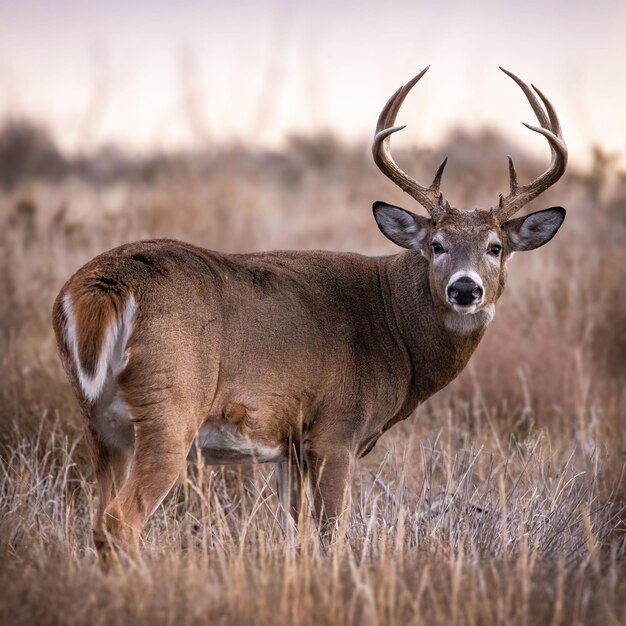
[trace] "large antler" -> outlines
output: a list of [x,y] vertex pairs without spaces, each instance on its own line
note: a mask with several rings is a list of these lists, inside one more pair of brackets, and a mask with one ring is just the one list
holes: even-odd
[[549,168],[542,174],[526,186],[519,186],[517,182],[517,175],[511,155],[509,158],[510,192],[506,198],[500,195],[499,205],[495,210],[496,216],[502,221],[506,220],[530,201],[542,193],[559,180],[565,171],[568,158],[568,150],[562,135],[560,124],[554,107],[536,86],[531,85],[545,106],[545,111],[534,92],[516,75],[500,67],[501,70],[518,84],[526,96],[539,122],[540,128],[524,123],[527,128],[544,136],[548,140],[551,151],[551,162]]
[[430,187],[423,187],[399,168],[392,158],[390,150],[390,135],[406,127],[404,126],[394,127],[397,114],[408,93],[427,71],[430,66],[428,66],[405,85],[401,87],[393,94],[384,107],[379,117],[372,147],[374,161],[382,172],[403,190],[420,203],[428,212],[434,220],[439,219],[449,208],[449,203],[445,200],[439,190],[441,179],[447,161],[447,157],[440,166]]

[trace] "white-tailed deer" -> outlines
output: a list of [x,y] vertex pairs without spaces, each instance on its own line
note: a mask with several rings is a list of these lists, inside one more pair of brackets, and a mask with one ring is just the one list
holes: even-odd
[[295,506],[285,478],[293,461],[306,469],[314,509],[322,534],[327,536],[340,512],[353,461],[371,450],[380,435],[460,374],[491,321],[505,282],[507,260],[514,251],[530,250],[549,242],[564,221],[564,208],[551,208],[515,219],[511,216],[563,176],[568,156],[555,110],[544,95],[503,69],[523,90],[540,124],[529,128],[547,138],[553,155],[548,170],[531,183],[520,187],[509,156],[510,193],[489,210],[460,211],[451,207],[439,190],[445,160],[429,187],[420,186],[393,162],[389,145],[399,107],[428,67],[392,96],[380,114],[373,144],[374,160],[382,172],[428,210],[429,218],[380,202],[373,203],[374,217],[384,236],[408,250],[396,255],[372,258],[350,253],[281,251],[250,254],[222,254],[170,239],[129,243],[94,258],[69,279],[54,304],[53,319],[60,355],[82,409],[95,464],[100,501],[93,538],[104,555],[109,546],[136,555],[140,529],[176,481],[195,441],[210,464],[276,462],[283,499],[292,512]]

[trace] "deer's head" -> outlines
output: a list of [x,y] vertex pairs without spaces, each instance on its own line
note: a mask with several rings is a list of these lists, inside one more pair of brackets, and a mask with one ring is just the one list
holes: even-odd
[[565,217],[565,210],[559,206],[512,219],[513,214],[556,182],[565,171],[568,154],[556,113],[548,99],[533,85],[534,91],[515,75],[503,69],[522,89],[538,119],[540,126],[526,126],[547,138],[551,149],[552,159],[548,169],[528,185],[519,186],[513,162],[509,156],[510,192],[506,198],[501,195],[497,205],[487,210],[460,211],[452,207],[440,191],[440,182],[447,159],[442,162],[430,187],[422,187],[397,166],[390,153],[390,136],[405,126],[394,126],[398,111],[407,94],[426,72],[428,67],[390,97],[380,115],[373,144],[374,160],[383,173],[421,204],[430,213],[428,218],[382,202],[373,203],[374,216],[380,229],[386,237],[400,246],[418,251],[428,260],[430,289],[435,304],[444,311],[446,324],[453,330],[467,332],[485,325],[493,318],[496,302],[502,292],[506,277],[506,264],[513,252],[531,250],[544,245],[556,234]]

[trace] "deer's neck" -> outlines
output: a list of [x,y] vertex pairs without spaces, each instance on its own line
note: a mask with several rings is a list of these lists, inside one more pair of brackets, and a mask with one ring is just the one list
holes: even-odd
[[381,260],[381,273],[383,277],[385,305],[390,328],[404,357],[404,372],[403,381],[406,385],[406,398],[398,419],[406,417],[417,405],[448,384],[462,371],[484,334],[486,323],[460,325],[450,318],[448,310],[437,305],[433,299],[428,279],[428,263],[418,252],[407,252]]

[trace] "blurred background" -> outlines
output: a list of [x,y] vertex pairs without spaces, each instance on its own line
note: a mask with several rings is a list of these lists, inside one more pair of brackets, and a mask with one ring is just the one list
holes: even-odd
[[[57,358],[50,317],[53,300],[67,278],[92,256],[129,240],[169,236],[227,252],[279,249],[332,249],[384,255],[401,251],[380,234],[371,215],[371,204],[378,199],[423,212],[376,169],[369,152],[376,118],[390,94],[429,63],[433,66],[406,101],[397,121],[409,127],[392,138],[394,157],[419,182],[429,183],[444,155],[450,158],[441,189],[458,208],[491,207],[508,188],[507,153],[514,156],[522,184],[540,174],[549,163],[548,142],[519,123],[536,121],[520,89],[498,69],[499,64],[540,87],[558,109],[571,160],[565,177],[524,211],[562,204],[568,216],[556,239],[539,250],[514,256],[495,320],[463,375],[386,435],[362,467],[359,484],[377,488],[368,472],[386,459],[386,475],[405,454],[428,464],[423,441],[446,447],[439,458],[451,459],[447,474],[433,475],[432,489],[451,484],[460,476],[483,486],[493,479],[491,459],[504,459],[502,483],[522,520],[536,484],[545,485],[540,520],[551,519],[562,476],[578,476],[594,517],[587,517],[574,493],[565,525],[545,525],[545,544],[531,543],[551,563],[563,552],[541,552],[541,545],[558,546],[551,537],[565,537],[574,552],[593,537],[623,571],[626,440],[626,301],[623,288],[626,263],[626,37],[626,3],[614,1],[447,2],[320,0],[315,2],[85,1],[0,1],[0,443],[1,495],[14,512],[0,528],[0,547],[7,549],[17,573],[28,560],[50,570],[53,589],[58,559],[42,560],[38,540],[65,560],[87,542],[91,477],[80,434],[83,423]],[[10,578],[14,598],[33,586],[18,573]],[[45,493],[45,476],[62,476],[64,501],[58,501],[58,486]],[[481,461],[468,468],[457,452],[484,449]],[[433,550],[457,550],[450,538],[431,543]],[[37,598],[43,607],[66,596],[66,591]],[[40,496],[43,503],[62,502],[41,522],[47,504],[35,505]],[[587,584],[581,560],[573,561],[582,587]],[[523,498],[513,493],[522,477],[529,482]],[[420,493],[421,469],[407,484]],[[67,501],[76,526],[65,526]],[[72,472],[81,474],[80,492],[77,496]],[[597,623],[617,623],[614,613]]]
[[[20,300],[20,307],[5,297],[4,325],[19,356],[30,359],[33,350],[53,349],[48,317],[51,301],[66,278],[94,254],[131,239],[161,236],[181,238],[229,252],[298,247],[351,250],[373,255],[399,251],[380,235],[371,217],[371,203],[380,198],[421,211],[374,168],[369,149],[376,118],[391,92],[429,63],[433,66],[404,104],[398,120],[409,128],[393,137],[394,153],[405,169],[426,184],[445,155],[450,157],[442,189],[453,204],[463,208],[492,206],[507,184],[506,154],[514,155],[524,183],[548,167],[548,142],[520,125],[535,119],[520,89],[497,68],[500,64],[539,86],[557,106],[570,152],[570,167],[560,183],[527,209],[563,204],[569,211],[565,227],[550,246],[512,260],[510,284],[491,332],[493,346],[512,334],[504,359],[511,370],[526,369],[525,349],[544,366],[580,358],[580,349],[594,354],[605,368],[623,366],[625,300],[618,294],[624,259],[624,204],[626,196],[626,87],[619,61],[626,56],[626,41],[619,30],[626,20],[626,4],[602,0],[593,4],[530,1],[519,8],[488,1],[471,6],[455,0],[445,8],[400,0],[391,3],[335,2],[163,2],[0,1],[0,211],[7,292]],[[532,323],[532,336],[518,327],[517,315]],[[559,366],[558,377],[571,369]]]
[[490,127],[537,153],[538,138],[527,139],[518,122],[527,115],[526,105],[497,67],[501,65],[540,85],[559,103],[574,164],[588,163],[593,145],[623,153],[626,143],[626,121],[622,114],[625,89],[617,62],[626,55],[622,32],[626,17],[626,6],[615,0],[600,0],[596,3],[531,0],[520,7],[491,1],[470,4],[453,0],[443,10],[435,4],[393,0],[384,4],[352,0],[307,2],[203,2],[199,0],[80,2],[76,0],[0,2],[0,115],[4,118],[27,118],[45,125],[63,150],[83,152],[113,145],[135,152],[198,148],[225,142],[254,147],[283,147],[290,134],[333,133],[346,142],[368,140],[381,103],[398,85],[430,62],[434,68],[403,115],[414,135],[399,140],[433,147],[452,129]]

